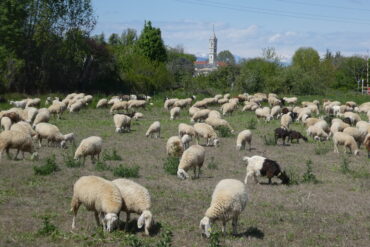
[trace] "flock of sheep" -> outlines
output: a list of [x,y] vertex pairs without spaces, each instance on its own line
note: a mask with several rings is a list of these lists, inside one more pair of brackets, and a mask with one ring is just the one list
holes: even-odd
[[[224,117],[231,114],[243,105],[242,111],[254,111],[257,118],[261,118],[268,122],[273,119],[280,119],[281,127],[274,130],[275,140],[282,139],[284,145],[286,137],[290,141],[302,139],[307,141],[307,137],[289,127],[295,120],[307,127],[307,135],[318,141],[333,140],[334,152],[338,152],[338,145],[343,145],[356,155],[362,143],[366,147],[370,159],[370,102],[359,105],[352,101],[343,104],[338,101],[324,100],[321,106],[319,101],[303,102],[298,106],[298,97],[280,98],[275,94],[257,93],[253,95],[243,94],[233,97],[229,94],[219,95],[194,102],[195,96],[185,99],[165,98],[164,107],[169,113],[171,121],[187,111],[190,117],[190,123],[179,123],[178,128],[178,135],[169,138],[166,145],[167,156],[180,157],[177,173],[179,179],[190,179],[188,171],[193,170],[195,178],[199,178],[206,154],[206,147],[217,147],[222,144],[216,130],[221,127],[229,129],[232,134],[234,130]],[[0,134],[0,158],[5,149],[10,158],[9,149],[17,149],[15,160],[21,151],[23,159],[25,151],[31,153],[31,160],[38,157],[34,141],[38,141],[39,147],[42,147],[42,140],[46,138],[47,144],[65,148],[67,144],[75,141],[74,133],[62,134],[57,126],[48,122],[52,115],[59,119],[65,111],[77,112],[91,103],[94,98],[90,95],[73,93],[68,95],[63,99],[48,97],[45,103],[49,108],[39,108],[41,100],[37,98],[10,102],[13,108],[0,112],[1,126],[3,130]],[[146,188],[129,179],[118,179],[111,181],[95,176],[83,176],[74,183],[71,210],[74,214],[72,228],[75,228],[75,219],[80,205],[84,205],[89,211],[94,211],[97,224],[103,224],[104,230],[111,231],[117,227],[120,212],[124,211],[127,215],[126,224],[130,219],[130,213],[140,214],[137,222],[138,228],[144,227],[147,236],[154,221],[150,210],[151,204],[150,194]],[[237,224],[239,216],[246,206],[248,199],[246,187],[248,178],[253,177],[256,183],[259,176],[266,176],[270,184],[273,177],[279,178],[283,184],[289,184],[290,178],[276,161],[257,155],[251,157],[243,156],[243,161],[246,165],[246,176],[244,182],[234,179],[222,179],[214,189],[211,203],[200,223],[201,232],[209,238],[212,224],[218,220],[222,221],[222,229],[224,233],[227,221],[232,220],[233,234],[237,234]],[[123,95],[97,101],[96,109],[110,106],[110,111],[112,115],[116,133],[131,131],[131,121],[140,119],[145,116],[137,110],[151,104],[149,95]],[[74,158],[78,160],[91,156],[92,161],[99,158],[103,145],[103,139],[98,136],[91,136],[82,140],[76,150]],[[236,140],[236,150],[251,149],[252,141],[252,130],[246,129],[238,133]],[[161,128],[161,121],[154,121],[145,133],[146,137],[160,138]],[[320,113],[333,116],[329,124]],[[368,121],[362,120],[359,113],[367,114]],[[219,111],[209,107],[220,105]],[[198,144],[204,138],[205,145]],[[261,107],[265,101],[269,106]]]

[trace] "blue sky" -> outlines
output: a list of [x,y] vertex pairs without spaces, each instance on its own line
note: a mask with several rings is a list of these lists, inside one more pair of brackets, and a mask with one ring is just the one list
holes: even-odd
[[208,48],[208,40],[212,32],[212,26],[215,25],[215,32],[218,39],[218,51],[229,50],[235,55],[247,58],[260,56],[263,48],[274,47],[283,60],[289,60],[298,47],[313,47],[323,55],[328,48],[332,51],[340,51],[345,55],[365,55],[370,48],[370,0],[227,0],[93,0],[93,5],[98,21],[93,34],[104,32],[107,38],[113,32],[120,33],[127,28],[137,29],[139,34],[144,24],[144,20],[151,20],[153,25],[161,29],[163,39],[166,45],[174,47],[180,44],[187,52],[202,56],[206,56]]

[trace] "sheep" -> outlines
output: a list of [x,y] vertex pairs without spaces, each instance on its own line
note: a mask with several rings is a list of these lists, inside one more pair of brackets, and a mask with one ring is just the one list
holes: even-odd
[[79,112],[85,104],[83,103],[84,102],[79,100],[70,105],[69,111],[72,113],[73,112]]
[[149,231],[154,222],[152,214],[150,210],[151,204],[151,198],[148,190],[143,186],[133,181],[126,179],[116,179],[111,182],[116,185],[120,191],[123,202],[121,210],[122,211],[126,212],[126,222],[125,227],[127,231],[130,219],[130,214],[133,213],[139,214],[140,216],[137,221],[137,226],[139,229],[145,226],[145,234],[148,235],[151,233]]
[[365,146],[368,152],[368,157],[370,160],[370,132],[365,138],[363,143]]
[[361,143],[364,141],[364,137],[367,135],[364,135],[359,131],[360,130],[354,127],[348,127],[343,130],[343,133],[345,133],[353,137],[357,143],[359,148],[360,148]]
[[147,103],[147,101],[143,100],[131,100],[128,102],[129,106],[128,104],[128,109],[143,107],[144,109]]
[[78,147],[75,152],[74,159],[79,160],[82,156],[83,158],[83,163],[84,165],[86,156],[90,155],[91,159],[94,163],[94,156],[97,155],[99,161],[100,154],[102,149],[102,145],[103,141],[101,137],[95,136],[90,136],[90,137],[83,139]]
[[33,137],[37,134],[36,131],[34,131],[32,127],[28,122],[24,121],[20,121],[17,123],[13,124],[10,128],[10,130],[14,130],[28,134],[32,137]]
[[268,103],[270,106],[270,107],[278,105],[281,105],[282,103],[283,102],[275,97],[268,97]]
[[168,139],[166,146],[167,155],[169,156],[180,157],[182,154],[184,150],[184,147],[181,139],[177,136],[173,136]]
[[204,109],[202,110],[201,110],[197,112],[192,116],[191,121],[192,123],[197,122],[199,122],[206,119],[208,116],[210,112],[210,110],[208,109]]
[[303,122],[305,126],[306,126],[308,127],[313,125],[320,121],[322,119],[316,118],[306,118]]
[[1,128],[4,130],[10,130],[10,128],[12,124],[12,122],[10,118],[6,117],[2,117],[1,120]]
[[357,106],[357,103],[353,101],[348,101],[344,104],[346,105],[353,108]]
[[100,99],[97,104],[96,107],[97,108],[101,108],[109,106],[108,105],[108,100],[104,98],[102,99]]
[[338,145],[343,145],[345,146],[345,150],[343,151],[346,151],[346,148],[349,148],[351,152],[355,155],[358,155],[359,153],[358,147],[354,137],[346,133],[341,132],[337,132],[333,134],[334,152],[339,154]]
[[242,110],[243,112],[246,111],[255,111],[258,107],[259,109],[260,105],[254,102],[246,102],[244,103],[245,105]]
[[205,121],[205,123],[211,126],[216,129],[220,127],[224,127],[229,129],[231,133],[234,133],[234,131],[230,124],[225,120],[220,118],[214,117],[208,117]]
[[170,120],[173,120],[179,116],[180,116],[180,114],[181,108],[177,106],[175,107],[173,107],[170,111]]
[[292,144],[294,139],[298,141],[296,142],[299,143],[299,139],[303,139],[306,143],[308,141],[307,137],[304,136],[300,133],[296,131],[292,130],[289,133],[288,139],[288,143],[290,141]]
[[86,209],[90,211],[94,211],[96,222],[99,227],[101,221],[102,222],[104,231],[111,232],[119,224],[119,214],[123,206],[122,196],[118,187],[112,182],[97,176],[82,176],[74,183],[73,190],[73,194],[71,202],[71,210],[73,213],[72,229],[75,229],[75,222],[78,210],[81,204],[85,205]]
[[250,144],[249,145],[249,151],[251,151],[252,131],[251,133],[251,131],[247,129],[240,132],[237,137],[236,144],[236,148],[237,150],[241,150],[242,148],[246,148],[246,143]]
[[180,99],[175,102],[173,106],[176,107],[184,108],[190,105],[194,97],[195,99],[195,96],[193,96],[191,97],[193,98]]
[[27,119],[26,120],[28,123],[32,123],[34,120],[38,112],[38,109],[33,107],[29,107],[24,110],[27,115]]
[[47,139],[48,145],[50,142],[55,143],[59,143],[60,147],[64,148],[66,143],[65,140],[64,136],[60,131],[58,127],[52,124],[46,123],[40,123],[35,126],[35,130],[37,134],[36,137],[38,139],[39,143],[39,147],[42,147],[42,139]]
[[317,127],[318,127],[325,131],[327,133],[331,132],[330,131],[330,128],[328,124],[325,120],[320,120],[313,125]]
[[146,133],[146,137],[149,137],[149,134],[152,139],[156,133],[156,138],[160,138],[160,136],[161,126],[159,121],[156,121],[152,123],[148,129]]
[[342,122],[338,121],[337,121],[333,123],[330,128],[330,136],[331,136],[335,133],[341,131],[342,131],[346,128],[351,126],[350,125],[345,123],[341,121]]
[[64,137],[64,141],[67,142],[73,143],[74,146],[75,144],[75,134],[73,133],[67,133],[69,134],[65,134]]
[[50,105],[48,109],[51,115],[57,115],[57,117],[59,120],[61,116],[65,110],[66,109],[66,105],[64,103],[60,102],[61,103],[53,103],[51,106]]
[[246,185],[247,183],[248,177],[253,176],[256,183],[258,183],[257,176],[267,176],[270,185],[272,177],[277,176],[282,182],[282,184],[288,184],[290,183],[290,179],[285,172],[281,169],[279,164],[276,161],[272,160],[266,158],[261,156],[255,155],[256,156],[249,157],[247,156],[243,157],[243,161],[245,162],[247,167],[246,170],[246,176],[244,182]]
[[255,111],[255,115],[256,113],[257,118],[265,118],[265,121],[268,122],[273,119],[272,118],[272,117],[270,113],[270,109],[269,107],[265,107],[263,108],[257,108]]
[[307,130],[307,135],[312,137],[316,140],[317,140],[321,141],[322,139],[327,140],[329,139],[329,135],[321,128],[317,126],[313,125],[315,126],[310,126]]
[[136,120],[137,121],[139,119],[144,117],[144,115],[143,114],[139,112],[135,112],[134,116],[132,118]]
[[26,107],[27,101],[28,100],[23,100],[19,101],[9,101],[9,105],[10,104],[18,108],[20,108],[24,109]]
[[355,124],[359,121],[361,121],[361,120],[360,116],[356,113],[350,112],[345,112],[343,115],[344,118],[348,118],[347,117],[351,120],[351,124]]
[[21,112],[17,112],[10,110],[6,111],[2,111],[0,114],[1,119],[2,117],[6,117],[10,119],[12,123],[16,123],[20,121],[25,120],[19,113]]
[[222,117],[220,112],[216,110],[211,110],[208,115],[208,118],[217,118],[221,119]]
[[17,152],[14,158],[15,161],[20,151],[22,151],[22,157],[24,160],[24,152],[28,152],[31,153],[31,160],[32,160],[38,157],[38,153],[35,150],[32,139],[30,135],[25,133],[13,130],[7,130],[0,133],[0,161],[4,150],[6,150],[6,152],[9,158],[10,158],[9,149],[17,149]]
[[91,103],[93,99],[93,96],[91,95],[86,95],[85,97],[84,95],[84,99],[87,103]]
[[33,98],[35,99],[31,99],[27,100],[27,103],[25,107],[27,108],[28,107],[39,107],[41,102],[40,98]]
[[297,103],[298,100],[297,97],[293,97],[287,98],[289,97],[283,97],[283,99],[285,102],[285,103],[289,104],[293,104],[293,105]]
[[116,128],[115,131],[118,133],[122,132],[126,130],[126,131],[130,132],[131,122],[131,118],[123,114],[116,114],[113,116],[113,120]]
[[44,122],[48,122],[50,118],[50,114],[49,110],[45,108],[40,108],[42,109],[39,109],[37,114],[33,122],[33,127],[34,127],[39,123]]
[[370,110],[368,111],[367,112],[367,116],[369,123],[370,121]]
[[368,134],[368,130],[370,127],[370,123],[364,121],[360,121],[356,123],[356,126],[363,136],[366,136]]
[[201,110],[202,109],[200,109],[196,107],[193,106],[189,108],[189,114],[191,117],[197,112]]
[[193,126],[183,123],[180,123],[178,127],[178,135],[181,137],[186,134],[192,137],[195,137],[196,135],[196,133]]
[[[194,178],[199,178],[200,172],[200,170],[204,162],[205,156],[205,150],[202,146],[198,145],[193,145],[188,148],[188,149],[184,151],[181,157],[180,162],[178,166],[177,176],[181,179],[188,179],[189,177],[188,173],[186,172],[191,168],[193,168],[194,174]],[[198,175],[196,171],[198,166]]]
[[288,130],[289,128],[289,126],[294,120],[292,116],[295,116],[293,115],[297,113],[288,112],[290,113],[285,114],[282,116],[280,121],[281,123],[281,128],[284,128]]
[[194,125],[194,129],[196,134],[197,145],[199,142],[199,137],[205,138],[206,140],[206,145],[208,146],[214,144],[212,145],[216,147],[219,146],[219,140],[217,135],[213,128],[209,125],[205,123],[197,123]]
[[312,113],[310,109],[308,108],[303,108],[298,115],[297,121],[303,121],[309,117],[310,117]]
[[185,151],[189,146],[189,144],[192,140],[192,137],[190,135],[186,134],[181,137],[181,141],[183,145]]
[[229,102],[229,99],[225,98],[220,98],[222,99],[219,99],[218,98],[217,103],[222,105]]
[[164,103],[164,108],[167,110],[169,110],[174,104],[178,99],[179,98],[175,98],[171,99],[166,99],[166,101]]
[[233,179],[222,179],[216,186],[212,195],[212,200],[209,208],[206,210],[205,215],[200,222],[200,227],[202,234],[209,238],[211,234],[211,227],[213,223],[217,220],[222,220],[222,232],[224,233],[226,229],[226,223],[232,218],[233,235],[237,234],[237,225],[239,216],[246,206],[248,200],[248,196],[247,191],[245,185],[241,181]]
[[232,114],[235,109],[237,108],[237,104],[233,102],[229,103],[226,103],[221,106],[222,114],[222,115],[226,116],[225,115],[228,113]]
[[277,120],[280,116],[281,114],[281,109],[280,105],[275,105],[277,106],[273,106],[271,110],[271,115],[274,119],[275,116]]

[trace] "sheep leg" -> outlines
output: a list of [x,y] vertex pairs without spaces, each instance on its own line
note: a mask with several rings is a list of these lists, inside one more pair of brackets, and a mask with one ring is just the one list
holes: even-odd
[[339,153],[338,147],[336,143],[334,145],[334,151],[335,153]]
[[42,146],[42,138],[38,137],[40,138],[38,138],[39,144],[40,149]]
[[222,220],[222,233],[225,233],[226,229],[226,220]]
[[7,148],[6,151],[8,159],[11,159],[11,154],[10,156],[9,148]]
[[129,214],[127,211],[126,216],[125,231],[128,231],[129,229],[130,216],[130,212]]
[[95,163],[95,159],[94,155],[91,155],[91,160],[93,164]]
[[95,211],[94,214],[97,225],[97,226],[101,226],[100,219],[98,214],[99,213]]
[[251,142],[248,142],[249,146],[249,151],[253,150],[252,149],[251,146]]
[[232,222],[233,234],[236,235],[237,234],[237,230],[238,216],[234,216],[232,220]]
[[79,201],[74,198],[72,200],[72,207],[71,211],[73,211],[72,229],[75,229],[75,221],[77,214],[79,208],[81,204],[80,205]]
[[17,160],[17,157],[20,151],[18,148],[15,156],[14,159],[15,160]]
[[195,165],[193,169],[194,175],[194,179],[197,178],[196,173],[196,169],[197,169]]
[[106,231],[107,229],[106,222],[104,220],[104,214],[105,213],[101,212],[99,214],[100,221],[102,222],[103,226],[103,230]]

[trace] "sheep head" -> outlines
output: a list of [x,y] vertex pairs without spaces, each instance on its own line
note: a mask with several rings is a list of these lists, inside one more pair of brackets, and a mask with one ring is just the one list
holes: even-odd
[[277,177],[282,180],[282,184],[288,184],[290,183],[290,179],[286,173],[287,172],[283,171],[279,173]]
[[213,141],[213,145],[216,147],[218,147],[220,144],[220,142],[218,138],[215,138]]
[[104,222],[105,227],[106,225],[106,230],[109,232],[111,232],[116,226],[118,222],[118,218],[117,214],[111,213],[107,213],[104,218],[103,220]]
[[179,170],[178,168],[177,175],[179,178],[184,180],[189,178],[189,176],[186,172],[185,170],[180,168]]
[[137,222],[137,226],[139,229],[143,227],[145,224],[145,231],[146,235],[149,235],[149,230],[153,224],[154,222],[152,214],[149,210],[144,210],[140,217],[139,217]]
[[201,230],[201,234],[206,237],[209,238],[211,234],[211,222],[209,218],[205,216],[200,222],[200,226],[199,226]]

